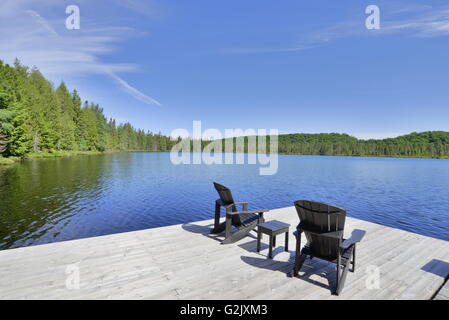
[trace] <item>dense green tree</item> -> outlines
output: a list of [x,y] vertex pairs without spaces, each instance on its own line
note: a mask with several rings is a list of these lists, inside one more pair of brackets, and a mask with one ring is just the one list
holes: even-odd
[[449,132],[439,131],[434,131],[430,132],[413,133],[395,138],[379,140],[360,140],[354,137],[344,134],[331,133],[327,134],[293,134],[279,135],[278,140],[278,152],[290,154],[319,155],[338,155],[361,156],[378,156],[413,157],[427,157],[444,158],[449,157]]
[[4,155],[10,155],[21,156],[27,153],[31,145],[30,127],[29,124],[30,118],[27,110],[24,104],[24,89],[27,83],[27,75],[28,69],[19,65],[18,61],[15,62],[15,68],[5,65],[0,60],[0,132],[3,136],[2,141]]
[[66,87],[62,82],[55,92],[57,106],[58,104],[60,108],[56,111],[60,112],[60,121],[62,121],[62,125],[58,126],[60,131],[60,138],[58,142],[58,149],[67,150],[72,150],[76,149],[76,134],[75,129],[76,125],[74,120],[75,118],[75,110],[74,110],[72,97]]
[[17,59],[12,67],[0,61],[0,149],[4,155],[24,156],[31,151],[74,150],[93,150],[97,151],[112,150],[152,150],[159,151],[159,146],[163,146],[164,150],[169,149],[174,143],[167,137],[160,135],[156,137],[150,132],[146,133],[142,130],[138,130],[128,123],[117,125],[114,119],[107,120],[102,109],[99,105],[86,101],[83,105],[76,89],[71,94],[63,81],[55,90],[52,83],[46,79],[36,68],[30,69],[21,65]]
[[0,109],[0,153],[4,153],[7,151],[10,137],[14,128],[12,121],[14,117],[14,113],[11,111],[3,109]]

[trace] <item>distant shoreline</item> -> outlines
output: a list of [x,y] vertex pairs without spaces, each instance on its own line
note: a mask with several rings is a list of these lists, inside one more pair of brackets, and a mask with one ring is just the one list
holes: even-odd
[[59,151],[49,152],[43,151],[35,152],[28,154],[23,158],[17,157],[0,157],[0,165],[8,165],[13,164],[32,159],[46,159],[66,157],[80,156],[89,155],[100,155],[116,153],[129,152],[156,152],[151,150],[146,151],[128,150],[129,151],[113,150],[109,150],[105,151]]
[[[101,155],[119,153],[158,152],[162,153],[171,151],[140,150],[109,150],[105,151],[63,151],[47,152],[43,151],[31,153],[24,158],[16,157],[7,157],[5,158],[0,156],[0,166],[10,165],[19,163],[23,161],[34,159],[46,159],[68,157],[92,155]],[[373,158],[393,158],[416,159],[433,159],[448,160],[449,157],[441,157],[419,156],[408,156],[386,155],[355,155],[333,154],[311,154],[291,153],[279,152],[278,155],[289,155],[312,156],[346,157],[354,157],[358,158],[362,157]],[[247,151],[243,154],[249,154]]]

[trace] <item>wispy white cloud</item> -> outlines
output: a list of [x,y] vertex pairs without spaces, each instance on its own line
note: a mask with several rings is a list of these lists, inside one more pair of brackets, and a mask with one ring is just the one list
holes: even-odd
[[398,14],[414,12],[420,12],[431,9],[434,7],[432,5],[422,4],[412,3],[408,2],[407,4],[402,3],[398,3],[390,2],[389,1],[387,9],[389,13],[394,14]]
[[33,10],[26,10],[27,13],[32,17],[46,30],[51,34],[55,36],[59,37],[58,33],[56,32],[44,18],[35,11]]
[[346,38],[356,36],[378,36],[396,34],[402,34],[408,37],[440,37],[449,35],[449,6],[434,7],[426,5],[418,5],[410,4],[399,7],[395,7],[390,10],[381,8],[381,27],[377,30],[366,30],[364,23],[364,17],[338,23],[332,26],[306,34],[302,38],[303,41],[315,44],[334,41],[340,38]]
[[428,9],[416,16],[408,17],[404,19],[390,20],[385,21],[382,28],[381,27],[380,32],[385,34],[398,33],[403,33],[406,35],[413,37],[429,38],[434,37],[449,36],[449,7],[440,8],[436,8]]
[[123,90],[131,95],[135,98],[147,104],[154,104],[160,106],[162,105],[156,100],[144,94],[138,90],[129,85],[128,83],[114,73],[112,72],[108,74],[121,86]]
[[343,38],[367,36],[377,36],[397,34],[402,34],[408,37],[414,37],[427,38],[434,37],[449,36],[449,6],[442,6],[434,7],[429,5],[415,4],[410,4],[403,5],[390,3],[385,7],[381,6],[381,28],[378,30],[367,30],[365,26],[365,16],[361,15],[346,21],[338,22],[333,25],[312,31],[309,31],[299,35],[299,40],[296,45],[281,47],[238,48],[224,49],[220,53],[231,54],[256,53],[274,53],[300,51],[319,47]]
[[[80,30],[66,31],[64,21],[65,17],[63,13],[56,19],[52,19],[45,17],[51,15],[53,6],[61,2],[56,0],[39,0],[39,9],[34,9],[32,0],[4,0],[0,5],[0,54],[0,58],[11,63],[15,58],[19,58],[25,65],[36,66],[47,76],[63,78],[77,76],[87,76],[93,74],[103,74],[109,76],[125,92],[142,102],[147,104],[161,106],[161,103],[132,86],[118,74],[126,72],[135,72],[139,70],[139,66],[131,63],[104,63],[100,57],[115,52],[122,41],[132,36],[141,35],[138,31],[132,28],[124,26],[109,26],[98,25],[82,17],[82,26]],[[139,0],[131,2],[136,5],[143,1]]]

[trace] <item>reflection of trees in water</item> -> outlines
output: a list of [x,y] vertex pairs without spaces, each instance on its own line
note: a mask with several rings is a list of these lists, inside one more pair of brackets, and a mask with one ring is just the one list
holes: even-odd
[[8,144],[7,137],[6,135],[0,132],[0,153],[3,153],[6,149]]
[[0,248],[4,249],[14,247],[45,242],[51,242],[80,212],[92,210],[95,206],[95,202],[100,196],[105,187],[103,177],[109,156],[85,156],[49,159],[42,159],[30,160],[18,165],[0,169],[0,231]]

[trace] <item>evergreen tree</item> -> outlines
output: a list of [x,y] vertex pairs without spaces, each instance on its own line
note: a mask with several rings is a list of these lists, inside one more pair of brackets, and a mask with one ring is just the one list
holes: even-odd
[[71,96],[72,103],[71,103],[73,110],[72,114],[73,116],[73,121],[75,129],[74,130],[75,148],[76,150],[80,150],[81,146],[81,133],[80,129],[82,125],[81,124],[81,103],[82,105],[81,99],[78,94],[77,90],[74,90]]
[[23,156],[29,151],[31,139],[29,135],[30,128],[29,123],[30,119],[26,109],[22,102],[23,98],[23,90],[26,84],[27,74],[27,68],[21,66],[17,60],[15,62],[15,68],[5,65],[0,61],[0,132],[2,135],[2,148],[5,155]]
[[55,92],[56,102],[59,107],[55,112],[60,112],[59,119],[62,123],[62,125],[57,127],[60,128],[60,136],[59,145],[58,149],[67,150],[73,150],[77,148],[76,143],[76,134],[75,129],[76,125],[74,120],[75,118],[75,110],[74,110],[72,97],[66,87],[63,81]]

